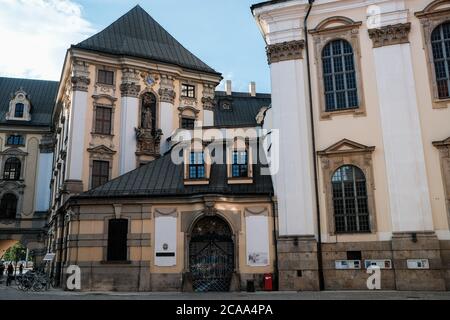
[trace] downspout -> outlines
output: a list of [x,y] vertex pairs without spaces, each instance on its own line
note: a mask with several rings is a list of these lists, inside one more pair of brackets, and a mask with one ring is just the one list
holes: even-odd
[[316,208],[317,220],[317,229],[318,234],[317,241],[317,258],[318,266],[319,286],[320,290],[324,290],[324,277],[323,270],[322,247],[321,229],[320,206],[319,200],[318,177],[317,160],[316,147],[315,134],[314,115],[313,110],[312,87],[311,75],[310,62],[309,45],[308,34],[308,19],[315,0],[308,0],[309,3],[307,13],[304,20],[305,46],[307,67],[308,85],[309,100],[312,143],[313,161],[314,169],[315,191]]

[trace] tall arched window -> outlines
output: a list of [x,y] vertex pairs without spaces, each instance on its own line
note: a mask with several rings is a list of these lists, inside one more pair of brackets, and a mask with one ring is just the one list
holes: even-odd
[[346,165],[339,168],[334,174],[332,179],[333,202],[335,222],[335,229],[336,233],[347,233],[370,232],[368,201],[365,175],[362,170],[354,166]]
[[348,41],[341,39],[340,39],[329,42],[323,49],[322,55],[324,86],[325,102],[325,111],[337,111],[347,109],[353,109],[359,107],[356,77],[353,48]]
[[434,63],[436,76],[438,95],[440,99],[450,98],[450,22],[445,22],[434,29],[431,35],[431,39]]
[[17,197],[13,194],[8,193],[3,196],[0,202],[0,218],[7,219],[15,219],[16,215],[17,207]]
[[6,160],[4,168],[4,174],[3,176],[5,180],[18,180],[20,179],[21,165],[21,161],[17,158],[13,157]]

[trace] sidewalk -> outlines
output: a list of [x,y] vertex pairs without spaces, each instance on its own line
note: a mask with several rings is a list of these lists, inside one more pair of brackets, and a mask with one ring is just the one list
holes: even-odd
[[249,293],[245,292],[231,293],[221,293],[217,292],[205,293],[189,293],[169,292],[131,293],[105,292],[70,292],[54,289],[44,292],[23,292],[14,287],[5,287],[3,284],[0,288],[0,300],[45,300],[49,299],[54,300],[153,300],[450,300],[450,292],[421,292],[387,291],[334,291],[312,292],[263,292]]

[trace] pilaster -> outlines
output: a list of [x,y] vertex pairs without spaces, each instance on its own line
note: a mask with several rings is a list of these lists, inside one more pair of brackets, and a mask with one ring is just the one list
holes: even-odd
[[135,152],[137,143],[135,129],[139,127],[139,96],[141,89],[139,82],[139,72],[136,70],[128,68],[124,68],[122,71],[122,82],[120,87],[121,93],[121,115],[120,138],[120,147],[119,174],[122,175],[136,168],[137,164]]

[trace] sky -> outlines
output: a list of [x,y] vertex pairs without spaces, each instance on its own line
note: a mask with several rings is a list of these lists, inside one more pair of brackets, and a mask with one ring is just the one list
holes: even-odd
[[136,5],[140,5],[185,47],[210,66],[221,73],[225,79],[233,81],[233,91],[247,91],[249,82],[255,80],[258,92],[270,92],[270,78],[265,51],[265,42],[251,14],[250,6],[259,0],[94,0],[0,0],[0,37],[2,44],[0,51],[0,76],[21,77],[36,79],[59,80],[66,51],[71,44],[75,44],[100,31]]

